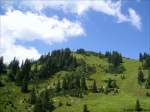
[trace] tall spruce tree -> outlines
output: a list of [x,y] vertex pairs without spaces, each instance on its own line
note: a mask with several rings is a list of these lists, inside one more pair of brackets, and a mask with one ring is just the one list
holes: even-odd
[[141,68],[139,68],[138,73],[138,80],[139,84],[143,83],[145,81],[144,76],[144,74]]
[[137,100],[136,103],[135,107],[135,111],[138,112],[142,111],[142,110],[139,100]]
[[36,102],[37,96],[36,98],[35,88],[33,88],[30,94],[30,102],[31,104],[35,104]]
[[61,84],[59,79],[56,86],[56,92],[60,92],[61,88]]
[[0,77],[1,75],[1,74],[5,72],[5,66],[3,61],[3,57],[1,55],[0,60]]
[[86,104],[84,104],[83,108],[83,112],[89,112],[89,111]]
[[81,79],[81,87],[83,90],[87,90],[88,89],[87,86],[85,77],[83,76]]
[[26,59],[25,62],[22,67],[22,73],[24,76],[22,83],[21,90],[23,92],[28,92],[28,88],[29,76],[31,69],[31,64],[30,60]]
[[148,72],[148,76],[146,82],[145,88],[148,89],[150,89],[150,69]]
[[42,110],[42,102],[40,97],[38,97],[35,103],[34,110],[34,112],[46,112]]
[[10,70],[8,75],[10,79],[10,80],[15,81],[16,79],[17,72],[19,69],[19,61],[15,58],[14,57],[13,61],[10,62],[9,66]]
[[96,81],[94,80],[92,88],[92,90],[95,94],[97,92],[97,88]]

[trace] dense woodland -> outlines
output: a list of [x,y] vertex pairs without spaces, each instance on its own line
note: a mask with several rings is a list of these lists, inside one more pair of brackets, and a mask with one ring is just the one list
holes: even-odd
[[[105,85],[97,86],[97,80],[90,77],[92,74],[96,73],[97,69],[96,65],[90,65],[86,63],[84,59],[80,59],[75,56],[77,54],[82,55],[83,57],[91,55],[95,56],[103,60],[107,60],[107,65],[102,66],[99,62],[99,67],[106,73],[108,73],[112,75],[119,74],[124,81],[127,77],[122,74],[127,71],[124,65],[123,66],[124,61],[124,57],[119,53],[117,51],[107,52],[104,54],[91,51],[86,51],[83,49],[79,49],[76,51],[72,51],[68,48],[65,49],[55,50],[45,55],[43,55],[37,60],[31,60],[27,59],[20,63],[16,57],[8,64],[4,63],[3,57],[0,57],[0,77],[5,77],[7,77],[7,81],[2,78],[0,78],[0,89],[5,87],[6,82],[13,82],[20,90],[24,94],[29,94],[28,100],[26,98],[26,103],[33,106],[32,111],[37,112],[51,112],[57,108],[63,105],[61,101],[59,102],[57,107],[54,103],[53,98],[60,96],[64,96],[68,95],[72,97],[82,98],[86,95],[90,93],[95,94],[103,94],[107,95],[110,94],[117,95],[121,92],[120,86],[116,80],[112,78],[109,78],[105,80],[104,79]],[[142,63],[139,67],[137,73],[137,83],[141,86],[148,90],[150,89],[150,55],[146,53],[140,53],[139,57],[139,61]],[[61,71],[67,71],[66,75],[62,78],[58,78],[52,85],[42,91],[38,90],[38,82],[43,81],[49,78],[53,78],[56,73]],[[136,102],[135,100],[135,104],[134,111],[141,111],[145,109],[140,105],[140,101],[138,98]],[[83,104],[83,112],[90,112],[87,104]],[[150,96],[150,92],[145,92],[145,96],[149,98]],[[71,102],[66,102],[66,106],[72,106]],[[32,84],[32,88],[28,86]],[[7,100],[4,105],[7,105]],[[93,83],[86,83],[90,81]],[[146,69],[147,73],[144,72]]]

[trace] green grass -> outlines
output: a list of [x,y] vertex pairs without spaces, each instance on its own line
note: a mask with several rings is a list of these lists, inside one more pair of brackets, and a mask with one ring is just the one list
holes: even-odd
[[[142,108],[146,109],[150,109],[150,97],[146,97],[145,94],[148,91],[150,91],[145,89],[144,86],[140,86],[137,81],[137,75],[138,67],[142,64],[138,61],[124,58],[124,62],[123,65],[125,66],[126,70],[125,72],[121,74],[113,74],[105,73],[103,69],[98,65],[105,66],[108,64],[105,58],[101,59],[95,56],[89,55],[91,56],[85,56],[78,54],[74,54],[77,58],[81,58],[85,60],[88,65],[95,66],[97,70],[96,73],[90,75],[90,77],[96,80],[97,84],[98,87],[105,86],[105,82],[102,80],[105,80],[109,78],[115,79],[116,80],[118,85],[119,85],[119,94],[115,95],[111,94],[111,93],[107,95],[100,93],[89,93],[82,98],[78,98],[67,96],[62,96],[56,97],[54,98],[54,102],[57,108],[53,111],[56,112],[82,112],[83,110],[83,105],[86,103],[90,112],[123,112],[123,109],[134,109],[135,107],[136,100],[139,99],[141,104]],[[32,108],[27,102],[23,103],[23,99],[28,99],[29,95],[29,93],[24,94],[20,92],[20,88],[15,85],[15,84],[11,82],[7,82],[6,84],[5,82],[5,86],[0,88],[0,109],[2,109],[3,108],[5,112],[27,112],[33,109]],[[66,75],[68,73],[65,71],[61,71],[57,73],[52,77],[46,80],[43,80],[39,82],[38,83],[39,90],[52,86],[53,86],[54,81],[56,83],[58,79],[60,79]],[[4,109],[4,100],[5,101],[10,101],[14,104],[17,109],[18,110],[13,110],[13,108],[9,105]],[[60,101],[64,104],[60,107],[58,107],[58,103]],[[122,80],[120,75],[124,74],[125,78],[125,79]],[[71,104],[71,106],[66,106],[66,102],[72,103]],[[89,87],[92,83],[92,81],[87,81]],[[30,84],[30,90],[34,84]],[[143,71],[146,73],[147,75],[147,71]]]

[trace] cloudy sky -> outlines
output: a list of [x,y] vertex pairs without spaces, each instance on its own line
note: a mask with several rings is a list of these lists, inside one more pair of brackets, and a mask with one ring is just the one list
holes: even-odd
[[74,1],[67,0],[65,1],[47,0],[1,0],[0,4],[0,56],[4,56],[5,62],[9,62],[16,56],[20,61],[26,58],[34,59],[38,59],[42,53],[44,54],[51,50],[69,47],[73,50],[75,50],[79,48],[83,48],[88,50],[99,51],[103,52],[108,51],[116,50],[122,53],[124,56],[137,59],[139,52],[146,52],[150,51],[150,0],[86,0],[78,1],[80,0],[72,0]]

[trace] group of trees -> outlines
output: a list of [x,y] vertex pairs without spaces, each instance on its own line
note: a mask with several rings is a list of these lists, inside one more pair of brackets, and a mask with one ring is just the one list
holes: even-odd
[[137,76],[138,82],[140,85],[144,83],[145,84],[145,88],[148,89],[150,89],[150,70],[148,70],[148,75],[146,79],[143,71],[141,67],[139,67],[138,74],[138,78]]
[[110,79],[109,77],[109,79],[104,82],[106,82],[106,86],[104,90],[103,89],[104,93],[106,93],[107,94],[111,92],[116,93],[118,93],[119,86],[117,85],[116,80]]
[[4,85],[1,80],[1,75],[6,72],[6,67],[3,61],[3,57],[0,57],[0,87]]
[[61,70],[72,70],[76,67],[77,67],[78,64],[76,59],[73,55],[73,54],[69,48],[65,48],[67,49],[56,50],[52,51],[53,52],[46,54],[48,55],[42,55],[39,60],[39,64],[42,65],[39,71],[40,72],[39,75],[40,78],[46,78]]
[[15,58],[14,57],[13,61],[11,61],[8,68],[9,68],[8,72],[8,76],[10,80],[15,82],[17,84],[15,85],[21,86],[21,91],[24,92],[28,92],[28,83],[30,80],[31,66],[31,61],[28,59],[26,59],[24,63],[23,61],[20,67],[19,65],[19,61]]
[[63,78],[63,79],[62,81],[58,80],[58,81],[55,88],[56,90],[56,92],[67,91],[64,93],[68,92],[71,96],[82,97],[82,95],[88,88],[87,86],[85,77],[83,76],[70,75],[70,76]]
[[112,51],[114,52],[106,52],[105,55],[108,59],[109,67],[107,71],[107,72],[116,73],[122,73],[125,69],[122,64],[123,62],[122,55],[116,51]]
[[139,55],[139,59],[142,63],[143,68],[146,69],[150,69],[150,54],[144,53],[142,54],[141,52]]
[[30,96],[30,101],[29,99],[30,103],[30,104],[34,105],[33,111],[36,112],[52,112],[55,108],[53,101],[49,94],[49,90],[47,89],[43,91],[43,92],[38,95],[36,94],[35,89],[33,89]]

